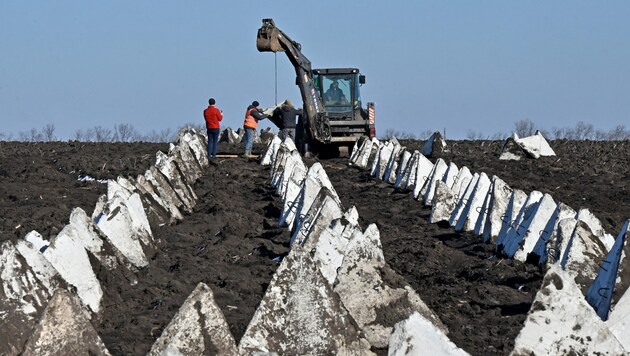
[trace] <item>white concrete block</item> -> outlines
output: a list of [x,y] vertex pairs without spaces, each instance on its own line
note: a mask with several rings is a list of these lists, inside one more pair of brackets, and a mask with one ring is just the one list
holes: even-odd
[[28,264],[22,255],[11,241],[6,241],[0,245],[0,297],[0,320],[14,317],[10,313],[19,313],[19,319],[30,319],[37,317],[38,311],[41,311],[52,294],[53,290],[53,271],[47,271],[52,275],[46,280],[40,280],[34,270]]
[[464,356],[469,354],[455,345],[446,335],[442,330],[438,328],[429,320],[418,313],[413,313],[407,319],[400,322],[395,325],[389,340],[389,347],[388,356],[421,356],[425,355],[438,356]]
[[431,161],[429,161],[424,155],[420,154],[418,156],[418,162],[415,174],[412,174],[408,183],[408,187],[410,186],[414,186],[413,195],[415,199],[421,199],[421,191],[432,172],[434,165]]
[[[174,220],[179,220],[183,219],[183,215],[177,206],[169,199],[163,199],[154,186],[144,175],[138,175],[136,182],[136,186],[139,192],[142,192],[143,199],[155,212],[156,216],[161,217],[162,223],[168,223],[171,216]],[[146,172],[151,175],[150,171]]]
[[571,276],[555,264],[546,274],[541,288],[537,295],[529,312],[523,328],[515,340],[515,347],[511,355],[622,355],[627,353],[609,328],[599,318],[585,300],[580,290],[573,281]]
[[470,171],[468,167],[464,166],[459,169],[459,170],[457,175],[452,185],[451,189],[455,195],[455,199],[459,200],[462,195],[464,195],[465,191],[473,177],[473,175]]
[[486,174],[481,172],[471,193],[468,197],[468,199],[455,226],[455,231],[473,231],[481,211],[482,206],[491,184],[490,180]]
[[578,220],[577,219],[568,217],[564,219],[559,220],[557,227],[555,244],[554,242],[553,249],[549,254],[549,257],[553,256],[554,260],[549,262],[548,265],[560,261],[564,255],[570,242]]
[[445,329],[437,316],[433,314],[415,292],[400,278],[403,287],[389,285],[390,281],[382,279],[382,273],[394,275],[387,265],[384,258],[378,228],[372,223],[363,234],[357,230],[350,238],[334,289],[339,295],[344,305],[366,336],[371,345],[382,348],[387,347],[393,326],[398,322],[404,320],[414,312],[419,312],[429,319],[436,325]]
[[291,154],[291,152],[287,146],[282,143],[277,152],[276,157],[272,166],[270,173],[270,183],[275,189],[279,183],[282,174],[285,168],[285,164],[287,159]]
[[405,150],[402,153],[398,167],[396,171],[396,179],[394,183],[394,189],[400,189],[403,179],[408,179],[409,174],[407,169],[410,162],[411,157],[411,153]]
[[77,230],[71,225],[66,225],[58,235],[53,239],[48,247],[43,253],[46,258],[52,265],[63,279],[69,284],[75,287],[77,294],[84,304],[88,306],[93,312],[98,314],[100,311],[103,292],[90,263],[87,252],[80,241]]
[[371,164],[376,156],[378,151],[381,144],[376,138],[372,138],[371,142],[373,143],[370,147],[369,143],[362,151],[357,159],[356,166],[362,169],[367,169]]
[[331,193],[326,187],[322,187],[309,205],[307,209],[302,209],[296,220],[295,228],[290,243],[292,246],[296,245],[304,245],[310,236],[318,236],[333,220],[341,217],[343,213],[340,202]]
[[485,229],[485,225],[487,221],[490,208],[491,202],[493,198],[493,181],[489,179],[489,185],[482,203],[480,207],[476,211],[478,212],[478,216],[476,222],[474,223],[474,227],[473,232],[475,235],[482,236]]
[[471,198],[479,179],[479,174],[475,173],[464,190],[463,194],[456,195],[456,205],[449,219],[449,225],[453,227],[457,226],[458,222],[460,218],[465,219],[466,216],[462,214],[465,210],[469,200]]
[[560,262],[561,267],[572,276],[584,295],[586,295],[587,290],[597,275],[600,266],[605,259],[607,252],[605,247],[585,222],[578,220],[574,230],[568,243]]
[[44,314],[25,347],[24,355],[111,355],[91,323],[89,314],[71,294],[59,288],[46,308]]
[[119,266],[119,260],[117,255],[123,256],[115,247],[107,241],[107,237],[96,226],[90,217],[88,217],[84,210],[80,208],[76,208],[71,212],[70,219],[70,224],[76,229],[78,238],[85,248],[87,250],[91,253],[109,270],[113,270]]
[[415,178],[418,167],[420,153],[416,149],[411,155],[407,164],[400,178],[400,182],[397,188],[402,191],[405,191],[413,187],[413,183],[415,182]]
[[451,190],[444,181],[439,181],[436,186],[435,193],[433,198],[433,202],[431,214],[429,218],[429,223],[433,224],[439,222],[444,221],[448,222],[453,211],[456,205],[456,201],[455,196]]
[[268,144],[264,154],[263,155],[261,161],[261,165],[266,166],[267,166],[271,165],[277,151],[282,141],[278,136],[274,136],[273,138]]
[[320,227],[312,230],[307,239],[305,239],[302,248],[306,251],[311,251],[312,255],[317,262],[321,273],[329,285],[333,286],[337,277],[338,271],[346,254],[347,246],[354,232],[358,230],[358,213],[355,207],[353,207],[345,212],[341,218],[335,218],[325,224],[326,219],[337,214],[320,214],[318,220]]
[[503,225],[512,190],[506,183],[497,176],[492,176],[492,186],[491,197],[488,209],[488,213],[486,216],[486,222],[484,226],[483,237],[484,242],[496,243],[502,224]]
[[528,195],[524,191],[517,189],[513,189],[505,213],[500,231],[496,241],[497,251],[501,251],[504,241],[507,237],[508,233],[513,227],[518,225],[515,222],[527,199],[528,199]]
[[10,241],[6,241],[0,245],[0,334],[4,340],[0,345],[0,355],[15,355],[20,354],[28,338],[31,334],[41,314],[55,290],[59,287],[57,272],[36,248],[29,242],[22,240],[15,245]]
[[153,345],[148,355],[152,356],[169,355],[203,355],[207,354],[228,355],[237,355],[236,344],[223,313],[216,303],[211,289],[203,283],[199,283],[195,289],[184,302],[173,319],[164,330],[159,338]]
[[[523,262],[527,260],[529,254],[533,251],[535,246],[541,238],[544,232],[546,227],[551,219],[555,219],[553,216],[558,205],[549,194],[545,193],[533,212],[529,217],[525,217],[518,228],[517,233],[520,238],[517,245],[511,250],[515,251],[514,258]],[[513,242],[517,242],[516,238]]]
[[336,294],[324,279],[319,270],[314,259],[307,252],[300,249],[292,249],[288,256],[284,258],[273,277],[268,288],[239,344],[239,353],[248,355],[257,352],[274,352],[280,355],[373,355],[368,342],[360,336],[354,322]]
[[597,276],[589,288],[586,295],[588,303],[594,308],[602,320],[606,320],[614,298],[616,302],[628,289],[628,285],[630,282],[627,271],[630,263],[626,257],[630,252],[630,244],[627,243],[630,232],[630,220],[627,220],[621,230],[615,241],[615,244],[600,267]]
[[181,143],[177,145],[170,144],[168,154],[174,161],[181,172],[184,180],[186,183],[192,185],[204,174],[203,169],[197,161],[194,155],[190,149],[187,143]]
[[96,224],[101,231],[106,235],[109,241],[122,253],[132,266],[138,269],[148,266],[148,261],[145,255],[141,244],[142,238],[138,233],[134,227],[129,207],[123,197],[116,195],[108,203],[105,207],[102,214],[95,219]]
[[304,187],[305,181],[306,180],[305,176],[301,178],[294,176],[292,176],[287,183],[285,194],[283,200],[283,207],[279,223],[280,226],[289,226],[290,230],[292,228],[295,217],[299,204],[300,200],[300,196]]
[[191,211],[191,208],[187,206],[184,202],[178,195],[170,184],[170,183],[167,179],[155,166],[151,166],[145,173],[144,177],[153,187],[156,192],[167,204],[175,206],[178,210],[182,210]]
[[276,194],[284,198],[284,196],[289,179],[293,176],[299,176],[302,180],[306,175],[308,169],[302,160],[300,153],[296,150],[292,151],[290,156],[285,163],[285,168],[280,178],[280,181],[276,189]]
[[203,169],[207,168],[209,164],[207,154],[207,142],[204,137],[204,136],[198,133],[193,129],[185,129],[181,131],[177,141],[178,145],[182,145],[187,144],[190,150],[193,154],[199,165]]
[[393,153],[397,143],[390,140],[384,144],[381,148],[379,152],[378,162],[372,175],[374,177],[378,179],[383,180],[383,179],[387,165]]
[[538,130],[534,135],[527,137],[521,138],[516,140],[519,145],[529,154],[534,158],[538,158],[541,156],[555,156],[555,153],[547,141],[542,134]]
[[396,178],[396,171],[398,167],[398,163],[401,155],[404,149],[396,140],[393,147],[392,153],[386,165],[385,170],[383,176],[383,181],[387,182],[394,185]]
[[31,231],[25,236],[25,240],[32,244],[34,248],[38,250],[43,252],[43,249],[47,248],[49,244],[49,241],[43,239],[42,235],[40,234],[36,231]]
[[559,255],[556,249],[556,240],[558,225],[562,219],[571,218],[575,219],[577,215],[574,209],[561,202],[557,204],[557,205],[555,210],[543,230],[539,239],[533,249],[532,254],[539,257],[538,265],[545,266],[547,270],[553,262],[554,263],[559,259]]
[[630,289],[627,289],[616,304],[613,306],[606,324],[623,346],[627,352],[630,351],[630,333],[627,331],[630,330]]
[[229,127],[221,131],[219,139],[219,142],[223,142],[231,144],[241,143],[241,138],[239,134],[235,132],[232,128]]
[[614,244],[615,240],[613,236],[605,232],[599,219],[591,212],[588,209],[584,208],[579,210],[577,219],[583,221],[588,224],[593,233],[600,239],[609,252]]
[[421,151],[422,154],[428,157],[431,157],[448,151],[447,145],[440,132],[436,130],[429,138],[423,147]]
[[543,197],[543,193],[536,191],[532,191],[528,196],[526,201],[506,233],[505,237],[502,241],[502,246],[499,246],[499,251],[501,251],[509,257],[513,257],[523,236],[527,229],[526,225],[536,211]]
[[459,174],[459,169],[455,163],[451,162],[449,162],[448,167],[444,175],[443,180],[449,188],[452,188]]
[[168,181],[168,182],[188,211],[192,211],[192,209],[196,203],[197,197],[192,188],[186,183],[179,170],[172,158],[169,157],[160,151],[156,152],[156,162],[155,166],[164,176]]
[[[447,170],[448,166],[442,158],[438,158],[429,176],[420,192],[424,206],[430,206],[433,200],[433,196],[435,192],[435,187],[438,181],[442,181]],[[420,200],[420,195],[417,199]]]

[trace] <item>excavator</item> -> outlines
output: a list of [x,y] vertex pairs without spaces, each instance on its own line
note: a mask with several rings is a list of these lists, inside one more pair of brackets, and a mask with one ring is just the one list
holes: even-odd
[[302,113],[298,118],[296,129],[296,146],[303,155],[315,155],[344,154],[361,136],[376,137],[374,103],[369,101],[363,109],[360,93],[360,86],[365,83],[365,76],[356,68],[334,68],[312,69],[310,60],[302,53],[300,43],[293,40],[277,27],[272,19],[262,19],[262,27],[258,30],[256,44],[259,52],[284,52],[295,69],[296,75],[296,84],[299,88],[303,104]]

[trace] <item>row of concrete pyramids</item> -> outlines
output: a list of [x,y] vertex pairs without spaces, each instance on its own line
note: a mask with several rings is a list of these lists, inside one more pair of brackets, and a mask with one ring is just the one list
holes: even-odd
[[121,269],[131,286],[137,282],[135,273],[149,265],[145,251],[155,247],[158,242],[154,239],[151,226],[169,224],[183,218],[182,211],[191,211],[198,199],[191,186],[203,173],[208,164],[205,137],[190,129],[184,129],[179,134],[176,143],[170,145],[168,154],[157,152],[155,164],[143,174],[135,178],[119,178],[107,182],[107,194],[99,198],[91,218],[79,207],[72,211],[69,222],[58,235],[45,238],[34,230],[17,243],[6,241],[0,247],[0,274],[2,278],[0,305],[0,328],[7,343],[0,346],[0,354],[76,354],[88,351],[103,355],[107,352],[88,320],[98,320],[103,301],[103,291],[90,260],[90,255],[108,270]]
[[[465,166],[460,168],[453,162],[448,163],[439,158],[433,163],[419,151],[409,152],[394,138],[385,142],[364,138],[356,143],[350,158],[350,165],[369,170],[373,177],[393,184],[395,189],[412,191],[413,197],[432,209],[430,223],[447,222],[458,231],[474,232],[486,242],[495,244],[498,253],[507,257],[540,264],[554,274],[565,273],[580,292],[581,300],[588,308],[587,314],[599,315],[598,321],[607,320],[605,326],[614,344],[622,343],[625,348],[630,349],[630,339],[623,330],[630,324],[630,291],[629,260],[625,258],[630,251],[627,239],[630,220],[626,222],[616,239],[604,231],[600,222],[588,209],[575,210],[563,203],[556,203],[550,195],[535,191],[528,194],[518,189],[512,189],[497,176],[490,178],[484,173],[473,173]],[[559,342],[548,337],[556,332],[547,328],[537,328],[551,332],[545,337],[549,344],[537,341],[518,347],[543,353]],[[587,342],[593,347],[592,351],[598,350],[593,342]]]

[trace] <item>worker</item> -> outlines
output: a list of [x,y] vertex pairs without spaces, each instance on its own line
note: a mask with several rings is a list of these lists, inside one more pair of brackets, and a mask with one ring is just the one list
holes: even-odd
[[218,109],[215,105],[216,101],[213,97],[208,100],[209,105],[204,111],[203,113],[206,124],[208,140],[207,149],[208,158],[211,163],[215,163],[217,152],[217,143],[219,139],[220,127],[220,122],[223,118],[222,111]]
[[294,142],[295,140],[296,116],[301,114],[301,110],[295,109],[290,100],[286,99],[283,103],[274,110],[272,115],[275,119],[274,121],[280,130],[279,137],[284,140],[286,137],[290,137]]
[[324,99],[327,105],[328,104],[342,104],[346,103],[346,99],[345,96],[342,91],[339,87],[337,80],[336,80],[331,83],[329,88],[324,95]]
[[253,101],[251,105],[248,106],[245,116],[244,124],[245,136],[245,153],[241,156],[246,159],[250,158],[253,145],[254,137],[258,124],[258,121],[268,118],[267,114],[263,113],[263,111],[259,109],[259,101]]

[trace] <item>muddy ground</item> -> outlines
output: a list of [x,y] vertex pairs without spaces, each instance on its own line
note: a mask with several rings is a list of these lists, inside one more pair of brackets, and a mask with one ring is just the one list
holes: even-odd
[[[195,186],[199,201],[193,212],[175,226],[153,227],[153,234],[163,242],[158,250],[149,252],[151,266],[140,274],[138,284],[132,287],[120,276],[97,266],[98,276],[105,290],[104,314],[93,321],[108,349],[115,355],[144,355],[196,285],[202,281],[211,287],[237,341],[243,334],[278,265],[277,259],[288,254],[290,233],[277,225],[281,202],[268,185],[269,169],[254,162],[236,158],[220,160],[219,165],[211,166]],[[373,222],[379,227],[386,259],[393,269],[403,276],[449,328],[451,340],[468,352],[478,355],[507,355],[511,350],[543,275],[537,267],[495,257],[492,246],[481,243],[474,235],[456,233],[449,227],[426,223],[430,210],[423,207],[408,194],[394,192],[390,185],[370,179],[367,173],[347,166],[347,158],[321,160],[345,208],[356,205],[363,229]],[[155,152],[168,150],[167,144],[133,143],[32,143],[0,142],[0,241],[23,238],[30,230],[37,230],[46,237],[54,236],[65,225],[73,207],[81,207],[90,215],[99,196],[106,192],[106,186],[98,180],[141,174],[155,161]],[[442,158],[474,171],[497,175],[514,188],[545,192],[576,209],[587,207],[601,220],[607,232],[616,235],[625,219],[630,218],[629,168],[630,142],[551,141],[557,156],[525,161],[499,161],[497,157],[501,142],[495,141],[448,141],[451,151]],[[242,147],[221,144],[220,152],[240,152]],[[401,142],[410,149],[420,148],[423,142]],[[84,175],[97,179],[90,181],[79,181]]]

